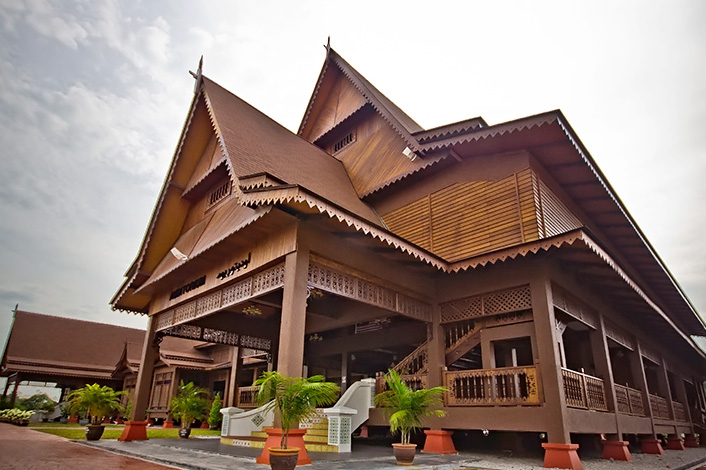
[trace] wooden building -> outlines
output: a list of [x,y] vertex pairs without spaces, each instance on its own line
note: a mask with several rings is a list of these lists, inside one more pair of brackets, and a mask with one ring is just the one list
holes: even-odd
[[[129,392],[123,399],[124,404],[133,398],[145,336],[145,330],[28,312],[15,309],[12,325],[0,364],[0,376],[8,378],[3,394],[14,404],[18,386],[22,384],[52,384],[61,389],[60,402],[70,391],[95,382]],[[231,346],[169,336],[160,345],[160,354],[154,365],[146,417],[160,421],[168,418],[168,406],[170,399],[176,392],[176,385],[182,380],[207,388],[213,396],[218,391],[228,405],[236,398],[225,394],[230,389],[233,350]],[[254,351],[246,351],[245,367],[241,367],[241,373],[250,373],[243,380],[247,381],[266,367],[266,360]]]
[[[606,435],[607,456],[629,459],[628,440],[643,439],[645,451],[659,451],[658,434],[670,434],[674,448],[682,445],[677,436],[685,433],[691,446],[704,425],[704,356],[691,337],[706,334],[704,322],[638,227],[562,113],[557,110],[491,126],[479,117],[431,129],[423,129],[330,48],[296,135],[198,72],[194,95],[178,145],[140,249],[112,303],[113,308],[150,316],[137,389],[135,417],[141,418],[147,408],[157,337],[178,336],[269,352],[270,366],[292,377],[320,372],[343,387],[396,366],[412,383],[447,386],[446,417],[430,424],[437,430],[488,430],[492,432],[546,434],[546,464],[580,469],[576,443],[584,436]],[[380,413],[372,409],[367,425],[385,425]]]

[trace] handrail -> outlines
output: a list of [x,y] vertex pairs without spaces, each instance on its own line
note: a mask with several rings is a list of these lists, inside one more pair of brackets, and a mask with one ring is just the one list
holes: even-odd
[[619,413],[640,416],[646,416],[643,398],[643,393],[639,390],[617,384],[615,384],[616,400],[616,406]]
[[419,374],[426,373],[428,369],[428,343],[424,342],[401,361],[392,368],[400,374]]
[[246,411],[236,407],[230,407],[219,410],[223,416],[221,436],[250,436],[252,431],[260,431],[263,426],[272,426],[274,422],[274,407],[268,407],[269,403],[258,408]]
[[348,388],[333,407],[324,409],[323,412],[327,418],[329,427],[328,444],[338,446],[340,452],[351,452],[351,434],[369,418],[369,410],[374,407],[375,379],[370,378],[355,382]]
[[656,395],[649,394],[650,405],[652,412],[653,417],[657,418],[666,419],[670,419],[669,405],[666,399]]
[[601,411],[608,411],[604,382],[601,378],[594,377],[584,373],[571,370],[562,367],[562,374],[565,394],[566,404],[570,407]]
[[484,406],[507,405],[541,405],[538,373],[537,366],[521,366],[490,369],[482,369],[444,372],[444,383],[448,391],[445,397],[446,406]]

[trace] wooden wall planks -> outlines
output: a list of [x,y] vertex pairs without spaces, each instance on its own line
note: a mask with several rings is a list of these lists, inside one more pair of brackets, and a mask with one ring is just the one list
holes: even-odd
[[580,226],[580,222],[552,191],[544,184],[529,167],[496,181],[481,181],[457,182],[382,216],[385,223],[395,233],[451,262],[471,257],[476,255],[562,233]]

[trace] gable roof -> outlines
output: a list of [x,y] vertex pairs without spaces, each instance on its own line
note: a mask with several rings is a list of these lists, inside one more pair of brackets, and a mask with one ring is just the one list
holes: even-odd
[[348,79],[363,96],[368,103],[382,116],[402,138],[413,151],[419,151],[419,146],[417,141],[411,134],[423,131],[422,127],[390,100],[331,48],[327,46],[327,53],[322,69],[300,125],[298,134],[301,135],[318,98],[321,87],[326,76],[327,71],[331,65],[337,67]]
[[88,321],[60,317],[17,310],[14,319],[0,366],[2,376],[17,371],[33,372],[38,374],[61,375],[101,379],[110,379],[123,356],[127,343],[143,343],[145,334],[144,330]]
[[274,177],[286,184],[298,185],[312,192],[368,222],[381,226],[382,222],[371,207],[359,199],[342,163],[319,148],[285,128],[264,114],[211,80],[203,76],[203,88],[216,130],[235,177],[239,179],[263,173]]
[[[181,228],[175,213],[185,214],[181,190],[194,179],[191,173],[181,185],[173,180],[177,173],[191,134],[196,132],[195,124],[206,113],[232,181],[238,191],[240,180],[259,175],[269,175],[270,180],[300,186],[369,224],[380,227],[384,225],[371,206],[360,200],[342,163],[319,148],[293,133],[205,76],[199,75],[197,88],[179,142],[136,259],[126,274],[126,279],[111,301],[112,308],[145,313],[149,297],[138,289],[147,282],[165,275],[175,268],[167,259],[169,250],[178,237]],[[202,252],[221,242],[234,231],[220,225],[220,235],[205,237],[209,244],[200,244],[197,251]],[[156,230],[161,225],[171,227],[162,230],[160,251],[148,266],[145,262],[146,256],[154,242]],[[235,217],[246,225],[264,214],[234,205],[231,210],[252,213],[251,216]],[[166,229],[176,233],[173,240],[163,233]],[[130,303],[122,302],[127,294],[136,301]],[[211,168],[217,168],[219,163],[211,162]]]

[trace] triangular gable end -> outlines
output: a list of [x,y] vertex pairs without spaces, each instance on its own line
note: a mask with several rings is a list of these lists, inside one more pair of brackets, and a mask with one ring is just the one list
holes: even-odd
[[136,260],[127,274],[127,279],[111,301],[113,308],[147,314],[149,296],[135,293],[162,261],[182,233],[199,221],[190,216],[192,202],[198,199],[206,188],[221,180],[229,180],[232,185],[233,175],[212,114],[207,104],[203,83],[199,80],[199,86],[190,107],[177,148],[158,199]]
[[[299,128],[298,134],[313,143],[327,132],[331,130],[365,103],[369,104],[400,136],[412,151],[419,153],[420,149],[417,140],[411,135],[424,129],[378,90],[331,48],[327,48],[327,54],[316,85]],[[345,77],[345,85],[341,83],[341,77]]]

